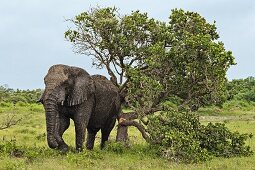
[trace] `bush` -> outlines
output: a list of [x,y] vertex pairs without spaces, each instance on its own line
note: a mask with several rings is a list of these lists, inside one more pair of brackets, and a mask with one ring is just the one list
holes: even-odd
[[33,112],[44,112],[44,109],[42,105],[40,104],[30,104],[30,110]]
[[38,100],[42,93],[42,91],[41,89],[29,90],[18,90],[20,89],[15,90],[10,88],[7,87],[9,86],[0,86],[0,102],[9,102],[15,104],[19,102],[30,103],[36,103],[37,99]]
[[31,161],[38,158],[38,159],[42,159],[44,157],[52,156],[56,156],[60,154],[60,153],[55,151],[51,149],[40,148],[38,147],[33,147],[21,146],[17,145],[16,140],[12,140],[10,141],[0,141],[0,155],[7,155],[13,157],[20,158],[24,158],[30,161]]
[[21,102],[26,103],[26,98],[24,96],[12,95],[8,100],[7,98],[8,102],[10,102],[16,104],[16,103]]
[[26,107],[27,105],[25,102],[19,101],[16,103],[16,106],[22,107]]
[[13,106],[12,103],[6,102],[0,102],[0,107],[12,107]]
[[254,109],[254,105],[253,107],[252,102],[250,102],[248,103],[247,101],[243,100],[230,100],[232,101],[228,101],[223,104],[223,109],[228,110],[244,110],[246,111]]
[[245,141],[253,136],[246,134],[240,134],[237,132],[232,132],[224,126],[226,125],[221,123],[212,124],[214,123],[210,123],[206,126],[202,126],[201,130],[199,135],[200,145],[202,148],[206,148],[207,151],[211,153],[215,156],[220,157],[218,156],[225,157],[244,156],[248,156],[252,153],[249,146],[245,146]]
[[199,118],[197,114],[189,112],[179,112],[172,110],[167,110],[156,115],[149,117],[148,132],[151,138],[150,144],[158,146],[158,150],[160,155],[168,159],[175,160],[183,162],[194,162],[205,161],[210,159],[214,156],[230,157],[237,156],[248,156],[252,154],[251,148],[245,145],[245,141],[251,136],[247,134],[240,134],[236,132],[234,133],[230,131],[226,128],[224,124],[218,123],[214,124],[210,123],[207,125],[203,125],[199,122]]
[[243,94],[243,97],[245,100],[255,102],[255,88],[253,89],[252,90],[247,92]]
[[107,143],[106,148],[104,148],[108,151],[115,152],[113,153],[119,154],[123,154],[126,148],[126,145],[124,143],[118,142],[114,142],[116,143]]

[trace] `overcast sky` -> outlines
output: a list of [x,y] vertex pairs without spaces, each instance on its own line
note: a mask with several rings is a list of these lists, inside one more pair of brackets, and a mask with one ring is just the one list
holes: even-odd
[[172,8],[180,8],[197,12],[207,19],[211,24],[215,19],[220,36],[220,40],[224,42],[226,49],[232,51],[235,57],[237,64],[236,66],[232,66],[227,75],[228,79],[245,78],[249,76],[255,76],[255,0],[188,0],[184,1],[176,0],[107,0],[103,1],[95,0],[68,0],[70,1],[56,0],[1,0],[0,5],[0,85],[8,84],[11,88],[27,89],[44,88],[43,78],[50,66],[59,63],[77,66],[84,68],[91,74],[105,74],[105,70],[98,70],[91,67],[91,59],[84,56],[74,54],[72,50],[72,45],[64,39],[64,32],[72,25],[64,20],[70,18],[80,13],[98,5],[101,7],[115,6],[120,9],[120,14],[127,14],[134,10],[138,9],[143,12],[148,12],[149,16],[162,21],[167,21]]

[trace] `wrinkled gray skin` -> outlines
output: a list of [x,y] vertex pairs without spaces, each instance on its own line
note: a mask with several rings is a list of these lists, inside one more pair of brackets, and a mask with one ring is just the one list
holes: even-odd
[[120,99],[117,88],[108,80],[103,76],[97,75],[91,76],[84,70],[80,68],[63,65],[52,65],[44,79],[46,87],[44,92],[40,100],[43,104],[46,114],[47,140],[49,147],[52,148],[58,149],[64,152],[68,150],[68,146],[64,141],[62,137],[63,134],[70,124],[70,119],[74,120],[76,140],[76,150],[80,151],[82,150],[85,137],[85,130],[88,129],[88,134],[86,144],[87,149],[93,149],[95,137],[96,133],[101,130],[102,137],[100,146],[103,148],[105,143],[108,139],[110,133],[113,128],[120,109]]

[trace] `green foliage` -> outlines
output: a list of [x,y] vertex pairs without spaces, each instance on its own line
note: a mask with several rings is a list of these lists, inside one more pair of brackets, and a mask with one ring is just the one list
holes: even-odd
[[252,154],[253,152],[251,151],[250,147],[245,145],[245,141],[249,138],[253,137],[252,136],[251,134],[241,134],[237,132],[232,132],[227,128],[226,128],[225,124],[220,123],[212,124],[214,123],[210,123],[206,126],[202,126],[202,132],[199,136],[200,144],[201,147],[206,149],[209,153],[211,153],[216,156],[226,157],[243,156],[248,156]]
[[23,145],[25,146],[21,146],[17,145],[17,141],[16,140],[13,140],[9,141],[5,141],[0,143],[0,153],[3,154],[7,154],[7,155],[19,158],[25,157],[27,159],[31,161],[36,158],[38,158],[51,155],[57,155],[60,153],[55,152],[52,150],[44,148],[33,148]]
[[41,89],[31,90],[18,90],[20,89],[14,90],[13,89],[6,87],[8,86],[0,86],[0,103],[5,102],[7,102],[20,105],[25,106],[26,103],[36,103],[36,102],[39,98],[42,92],[42,90]]
[[[122,85],[127,87],[129,104],[135,108],[140,107],[149,108],[156,105],[165,100],[170,96],[175,95],[182,99],[183,105],[188,105],[192,110],[196,110],[201,106],[211,104],[221,104],[224,99],[224,90],[226,79],[226,72],[229,67],[234,64],[234,59],[230,51],[226,51],[222,42],[216,41],[219,37],[215,24],[207,23],[205,19],[197,13],[175,9],[173,10],[168,23],[161,22],[148,17],[147,13],[142,13],[136,10],[129,15],[120,16],[116,8],[93,8],[89,11],[80,14],[70,20],[76,27],[65,32],[65,36],[69,41],[73,43],[76,52],[94,56],[94,64],[99,68],[106,68],[114,83],[122,89]],[[128,83],[124,84],[123,77],[126,77]],[[118,84],[117,82],[117,76],[120,76]]]
[[[90,11],[81,13],[74,18],[70,20],[74,25],[76,27],[65,32],[65,37],[74,44],[75,52],[93,56],[93,65],[99,68],[106,68],[113,81],[116,85],[124,85],[124,77],[128,78],[127,72],[129,68],[139,67],[140,68],[145,66],[144,62],[147,57],[151,55],[151,49],[153,49],[155,43],[150,41],[157,41],[163,37],[164,31],[164,27],[162,23],[148,17],[147,13],[142,13],[139,11],[134,11],[129,15],[119,16],[117,9],[108,7],[109,8],[92,8]],[[117,82],[117,76],[119,76],[119,82]]]
[[243,98],[247,101],[250,101],[255,102],[255,86],[252,90],[248,91],[243,94]]
[[161,24],[161,29],[163,37],[157,39],[145,50],[148,51],[145,60],[141,60],[147,68],[137,66],[126,71],[129,78],[128,89],[128,97],[130,102],[137,107],[145,107],[141,110],[149,110],[146,108],[149,108],[167,100],[171,96],[175,96],[181,99],[179,105],[181,104],[182,107],[187,106],[193,111],[202,106],[214,104],[221,105],[225,99],[225,94],[226,72],[231,65],[235,64],[231,51],[226,51],[222,42],[216,41],[219,37],[216,31],[215,23],[211,24],[207,23],[205,19],[198,14],[193,12],[187,12],[175,9],[170,16],[169,24]]
[[12,107],[13,106],[12,103],[6,102],[0,102],[0,106],[3,107]]
[[79,165],[83,165],[81,166],[86,167],[90,165],[90,164],[93,165],[93,162],[90,160],[95,160],[100,161],[101,158],[102,160],[102,154],[100,152],[96,151],[91,152],[87,151],[83,152],[74,154],[72,152],[68,152],[66,156],[67,157],[67,161],[72,164],[76,166]]
[[237,100],[242,100],[251,101],[255,102],[255,78],[253,77],[247,77],[249,78],[241,79],[235,79],[231,81],[230,81],[226,84],[227,88],[227,99],[230,100],[236,99]]
[[212,104],[221,104],[224,100],[224,94],[226,79],[226,73],[229,67],[234,64],[234,58],[232,55],[231,51],[226,51],[223,43],[216,40],[220,37],[216,31],[215,23],[211,24],[206,22],[204,18],[197,13],[174,9],[170,15],[169,28],[169,32],[172,34],[173,38],[169,40],[171,48],[167,54],[165,61],[169,63],[166,65],[173,67],[172,75],[174,75],[174,79],[168,79],[174,94],[183,99],[184,99],[191,109],[192,110],[196,110],[201,106]]
[[113,153],[119,154],[123,154],[126,149],[126,147],[125,143],[119,142],[115,142],[113,143],[107,143],[106,148],[104,148],[108,151],[115,152]]
[[44,110],[44,108],[39,104],[31,103],[33,104],[31,104],[28,106],[30,110],[30,111],[35,112],[43,112]]
[[21,107],[25,107],[26,105],[26,103],[19,100],[16,102],[17,107],[18,106]]
[[210,123],[207,125],[202,125],[199,121],[198,115],[194,113],[190,112],[177,112],[171,109],[167,109],[165,112],[161,112],[156,114],[149,117],[148,132],[151,138],[151,144],[158,146],[159,152],[162,156],[172,160],[184,162],[196,162],[208,160],[212,158],[212,156],[221,157],[248,156],[252,154],[250,147],[245,145],[245,141],[249,138],[251,138],[251,136],[247,134],[240,134],[237,132],[231,132],[224,124],[218,123],[214,124]]
[[245,100],[238,100],[232,99],[234,100],[226,101],[223,105],[223,109],[226,110],[233,110],[231,111],[237,110],[241,110],[245,111],[252,110],[254,109],[255,103],[253,102],[248,102]]
[[[130,103],[129,103],[138,113],[142,114],[142,110],[145,108],[149,109],[149,108],[153,107],[153,106],[155,102],[156,101],[151,99],[156,99],[162,92],[163,88],[161,84],[156,79],[152,79],[150,76],[143,74],[139,71],[135,69],[130,68],[127,73],[133,76],[130,76],[130,82],[132,82],[128,84],[128,94],[127,98]],[[141,109],[141,111],[138,110]]]

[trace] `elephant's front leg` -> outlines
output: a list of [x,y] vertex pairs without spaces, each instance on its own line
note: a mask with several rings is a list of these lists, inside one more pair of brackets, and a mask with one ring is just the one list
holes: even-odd
[[91,112],[91,110],[87,111],[81,111],[74,115],[75,132],[76,134],[76,150],[78,151],[82,151],[83,147],[83,145],[85,138],[85,134],[89,119]]
[[82,151],[83,147],[83,145],[85,138],[86,125],[84,123],[84,119],[81,117],[78,117],[74,118],[75,129],[76,139],[76,150],[78,151]]
[[66,131],[66,128],[67,130],[70,124],[70,118],[63,116],[65,115],[60,115],[59,118],[58,133],[59,133],[58,138],[56,138],[58,145],[58,149],[62,151],[63,152],[67,152],[68,150],[68,146],[64,141],[62,137],[64,132]]

